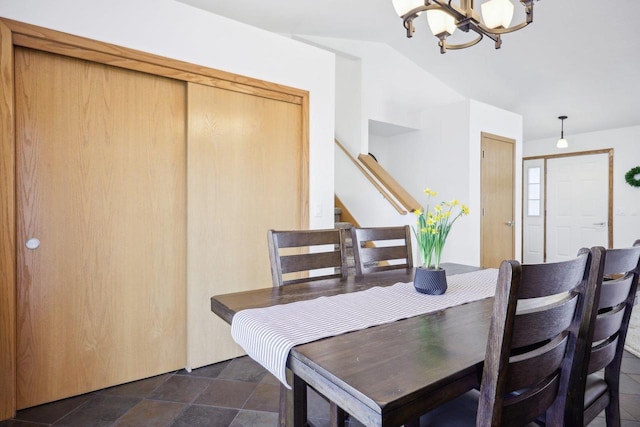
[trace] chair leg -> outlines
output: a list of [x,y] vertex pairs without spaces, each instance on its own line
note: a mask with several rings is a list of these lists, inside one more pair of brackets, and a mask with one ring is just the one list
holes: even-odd
[[605,407],[606,425],[608,427],[620,427],[621,425],[620,409],[619,398],[619,394],[616,392],[610,391],[610,400],[606,408]]

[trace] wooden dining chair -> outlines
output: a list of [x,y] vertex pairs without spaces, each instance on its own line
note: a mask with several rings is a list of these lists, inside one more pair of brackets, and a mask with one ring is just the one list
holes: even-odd
[[621,425],[619,399],[620,373],[626,335],[637,292],[640,267],[640,240],[636,240],[633,247],[621,249],[610,249],[598,248],[604,253],[597,273],[598,277],[593,306],[588,312],[583,332],[586,336],[579,351],[586,355],[584,363],[575,365],[569,397],[576,402],[567,408],[566,425],[579,426],[587,425],[604,409],[606,418],[606,425],[610,427]]
[[356,275],[361,275],[378,271],[397,269],[404,269],[413,267],[410,226],[382,227],[364,228],[352,227],[351,232],[354,254],[356,271]]
[[[268,244],[273,287],[290,285],[298,283],[330,279],[346,279],[348,271],[342,232],[338,229],[306,230],[278,230],[269,229],[268,234]],[[285,427],[290,399],[290,393],[283,383],[280,387],[279,418],[279,425]],[[330,417],[332,425],[339,426],[344,425],[347,417],[345,412],[334,403],[330,402]],[[306,385],[300,385],[304,391],[299,396],[300,402],[306,405]],[[312,275],[313,271],[322,271],[322,274]]]
[[437,408],[421,417],[420,426],[523,426],[531,424],[544,417],[548,426],[562,426],[569,382],[583,310],[593,293],[588,291],[595,286],[595,279],[590,275],[591,251],[583,248],[575,259],[556,263],[528,265],[522,265],[516,261],[503,261],[500,266],[486,351],[479,391],[474,390]]
[[[321,230],[294,230],[284,231],[268,230],[268,244],[273,285],[278,286],[311,281],[335,278],[343,279],[347,277],[346,259],[342,234],[339,229],[325,229]],[[314,275],[310,273],[323,270],[322,274]]]

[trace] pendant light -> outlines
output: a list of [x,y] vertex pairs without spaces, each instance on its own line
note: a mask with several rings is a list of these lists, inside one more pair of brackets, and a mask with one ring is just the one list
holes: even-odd
[[568,117],[563,115],[558,117],[561,121],[561,134],[560,138],[557,142],[556,147],[559,148],[566,148],[568,147],[568,143],[566,139],[564,139],[563,128],[564,120],[568,118]]

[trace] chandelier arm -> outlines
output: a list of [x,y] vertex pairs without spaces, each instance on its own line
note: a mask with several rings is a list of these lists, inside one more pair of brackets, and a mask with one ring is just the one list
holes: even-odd
[[[483,37],[483,33],[478,33],[478,37],[475,39],[471,41],[465,43],[459,44],[454,44],[456,45],[446,43],[446,41],[440,40],[443,44],[442,48],[454,50],[467,48],[473,46],[481,41]],[[441,53],[445,53],[442,50],[441,48],[441,52]]]
[[481,28],[484,33],[497,35],[509,33],[519,30],[525,27],[531,23],[526,21],[517,25],[507,28],[491,29],[487,27],[483,24],[479,24],[478,27]]

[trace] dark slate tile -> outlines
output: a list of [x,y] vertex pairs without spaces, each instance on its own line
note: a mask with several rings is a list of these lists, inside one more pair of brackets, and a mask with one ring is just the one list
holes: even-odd
[[640,395],[636,394],[624,394],[620,393],[620,405],[621,419],[640,421]]
[[47,424],[52,424],[59,420],[91,399],[94,395],[91,393],[81,395],[46,404],[33,407],[18,411],[15,419],[18,420]]
[[246,356],[232,360],[223,370],[217,378],[221,379],[238,380],[252,382],[260,382],[267,372],[262,366],[250,358]]
[[114,425],[114,427],[165,427],[170,426],[177,417],[184,412],[188,405],[180,403],[149,400],[143,400],[122,416]]
[[97,393],[103,394],[144,398],[169,379],[170,379],[173,373],[169,373],[125,384],[104,389]]
[[252,394],[242,408],[249,410],[272,412],[278,412],[279,408],[280,387],[277,385],[266,383],[260,383],[255,389]]
[[626,357],[622,359],[621,368],[622,371],[628,374],[640,374],[640,359],[635,357]]
[[174,422],[170,427],[229,427],[238,413],[236,409],[221,408],[209,406],[192,405],[185,410]]
[[148,395],[149,400],[150,399],[169,401],[185,403],[192,403],[210,384],[212,380],[202,378],[186,376],[174,375]]
[[600,417],[596,417],[592,422],[588,424],[588,427],[606,427],[606,422],[605,418]]
[[79,427],[85,427],[89,426],[94,427],[105,427],[109,426],[135,405],[141,401],[137,398],[101,395],[95,394],[93,398],[77,409],[54,424],[56,426]]
[[241,410],[230,426],[231,427],[278,427],[278,413],[254,411]]
[[204,405],[234,408],[242,408],[245,403],[254,391],[258,384],[242,381],[237,381],[214,379],[206,390],[196,399],[194,403]]
[[272,374],[269,372],[267,372],[261,381],[261,383],[267,383],[277,385],[279,386],[280,385],[280,381]]
[[200,377],[217,378],[222,371],[226,368],[230,361],[222,362],[195,369],[193,369],[190,373],[183,369],[177,372],[176,375],[186,375]]
[[620,393],[629,394],[640,394],[640,382],[635,381],[632,377],[621,372],[620,377]]

